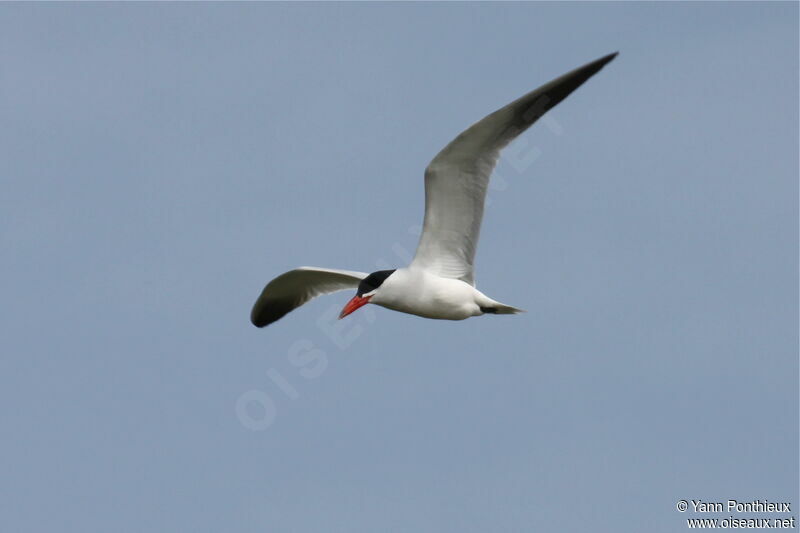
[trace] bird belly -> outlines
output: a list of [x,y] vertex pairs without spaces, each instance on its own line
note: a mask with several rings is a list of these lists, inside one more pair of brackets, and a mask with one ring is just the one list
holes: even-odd
[[396,311],[415,315],[426,318],[449,320],[461,320],[482,314],[474,296],[475,290],[472,286],[460,280],[443,278],[436,276],[416,276],[407,280],[400,277],[389,287],[390,291],[385,291],[378,300],[371,302]]
[[472,316],[476,316],[482,313],[476,313],[472,306],[462,305],[455,307],[442,307],[434,305],[426,305],[421,302],[416,305],[392,304],[381,303],[377,304],[386,308],[405,313],[431,319],[452,320],[463,320]]

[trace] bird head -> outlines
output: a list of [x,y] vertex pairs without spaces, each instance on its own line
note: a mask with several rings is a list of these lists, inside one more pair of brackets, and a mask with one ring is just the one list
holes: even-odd
[[359,308],[367,304],[378,291],[383,283],[396,270],[385,270],[373,272],[361,281],[358,287],[356,295],[346,304],[339,316],[339,320],[350,314]]

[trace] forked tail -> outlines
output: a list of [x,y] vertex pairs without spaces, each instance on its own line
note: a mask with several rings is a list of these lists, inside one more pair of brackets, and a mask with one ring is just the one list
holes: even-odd
[[502,304],[498,302],[495,302],[491,304],[486,306],[480,306],[480,310],[485,314],[515,314],[527,312],[525,310]]

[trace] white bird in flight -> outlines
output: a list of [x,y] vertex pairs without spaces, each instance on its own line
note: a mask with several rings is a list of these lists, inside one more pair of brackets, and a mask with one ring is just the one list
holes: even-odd
[[317,296],[353,288],[357,289],[356,295],[346,304],[340,315],[341,319],[368,303],[394,310],[433,319],[461,320],[485,314],[515,314],[523,311],[489,298],[475,288],[474,263],[488,183],[502,149],[597,72],[618,54],[613,53],[571,71],[530,92],[477,122],[459,135],[434,157],[425,172],[426,203],[422,235],[413,260],[407,267],[370,273],[312,267],[301,267],[284,273],[268,283],[255,303],[251,313],[251,322],[258,327],[267,326]]

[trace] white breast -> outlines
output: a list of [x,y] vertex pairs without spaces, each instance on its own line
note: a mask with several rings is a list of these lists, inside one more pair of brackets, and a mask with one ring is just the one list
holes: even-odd
[[369,302],[389,309],[434,319],[461,320],[482,314],[478,301],[484,296],[471,285],[461,280],[441,277],[421,269],[411,268],[402,268],[396,270],[380,287]]

